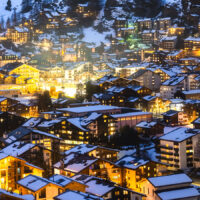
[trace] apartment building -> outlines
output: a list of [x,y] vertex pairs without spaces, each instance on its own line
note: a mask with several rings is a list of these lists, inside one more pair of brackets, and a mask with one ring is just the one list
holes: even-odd
[[167,165],[169,170],[177,170],[182,169],[182,170],[198,166],[199,161],[196,158],[198,157],[199,147],[199,143],[200,131],[197,129],[189,129],[184,127],[180,127],[160,137],[160,154],[161,152],[160,161],[163,163]]

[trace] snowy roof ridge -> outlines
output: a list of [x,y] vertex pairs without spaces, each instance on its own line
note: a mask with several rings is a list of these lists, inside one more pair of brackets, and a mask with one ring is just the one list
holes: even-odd
[[172,185],[182,184],[189,183],[189,184],[192,183],[192,179],[190,177],[183,173],[179,174],[176,174],[164,176],[154,177],[148,178],[148,181],[150,181],[150,183],[156,187],[162,187]]

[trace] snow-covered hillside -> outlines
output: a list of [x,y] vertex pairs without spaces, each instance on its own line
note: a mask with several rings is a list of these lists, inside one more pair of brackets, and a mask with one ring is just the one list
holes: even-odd
[[15,8],[16,10],[17,13],[21,11],[21,6],[22,0],[11,0],[11,11],[9,11],[5,9],[7,4],[7,1],[9,0],[0,0],[0,16],[1,20],[3,18],[5,22],[9,17],[10,19],[14,11]]

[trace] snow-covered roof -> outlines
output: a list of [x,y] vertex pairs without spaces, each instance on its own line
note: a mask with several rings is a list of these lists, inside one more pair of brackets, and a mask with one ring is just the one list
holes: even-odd
[[127,113],[118,114],[110,115],[114,118],[119,118],[126,117],[137,116],[148,115],[152,115],[152,113],[148,112],[131,112]]
[[183,127],[179,127],[181,128],[178,128],[160,137],[160,140],[163,140],[175,142],[181,142],[194,136],[197,134],[199,134],[200,132],[198,129],[190,129]]
[[98,177],[94,177],[85,183],[88,187],[86,188],[86,192],[102,197],[106,194],[110,192],[115,188],[114,185],[114,184],[109,183],[102,179],[96,178]]
[[103,200],[103,198],[100,198],[100,197],[85,193],[76,191],[68,190],[63,193],[55,197],[54,196],[55,200],[73,200],[71,199],[78,200]]
[[66,151],[65,150],[65,155],[67,155],[71,153],[75,153],[84,154],[88,153],[98,148],[103,149],[114,151],[118,152],[118,150],[114,149],[107,148],[102,146],[96,146],[88,144],[82,144],[78,145]]
[[17,141],[18,140],[19,140],[25,136],[26,135],[31,134],[29,133],[34,133],[46,136],[52,138],[61,140],[60,139],[60,138],[52,134],[45,132],[34,129],[31,129],[24,127],[21,126],[19,127],[18,128],[14,130],[9,133],[7,138],[1,138],[1,142],[2,141],[7,144],[10,144]]
[[75,180],[71,178],[67,177],[63,175],[57,174],[52,175],[49,179],[49,180],[53,182],[54,182],[59,185],[63,187],[64,187],[69,184],[73,182],[77,182],[81,184],[82,184],[84,183]]
[[19,141],[17,141],[13,143],[6,147],[2,149],[1,148],[1,152],[3,152],[12,156],[19,156],[21,155],[35,146],[37,145],[30,143],[26,143]]
[[16,27],[15,25],[15,30],[18,32],[29,32],[29,29],[25,27]]
[[186,199],[188,199],[186,198],[191,199],[195,197],[199,197],[200,195],[200,194],[197,189],[192,187],[187,187],[189,188],[184,188],[172,190],[160,192],[157,192],[157,194],[160,198],[162,200],[169,200]]
[[137,127],[144,128],[150,128],[154,127],[157,123],[158,122],[152,122],[154,121],[150,122],[143,121],[139,123],[135,126]]
[[191,123],[196,124],[200,124],[200,117],[196,119]]
[[184,40],[186,41],[191,41],[200,42],[200,37],[194,38],[196,37],[189,37]]
[[176,73],[170,70],[167,70],[163,68],[159,68],[159,69],[169,76],[172,77],[172,76],[176,76]]
[[43,119],[44,118],[37,117],[33,117],[29,119],[21,126],[26,127],[28,127],[33,128],[37,126]]
[[83,131],[90,131],[87,129],[83,126],[82,126],[81,122],[81,118],[79,117],[75,118],[68,118],[67,121],[71,124],[78,128],[79,129]]
[[167,86],[174,86],[182,82],[185,78],[184,76],[175,76],[173,77],[172,77],[164,82],[163,84],[162,82],[162,85]]
[[170,36],[172,37],[167,36],[163,38],[162,37],[161,41],[173,41],[177,39],[177,36]]
[[68,118],[67,121],[80,129],[84,131],[88,131],[87,126],[102,115],[103,114],[95,113],[97,112],[93,112],[88,115],[89,116],[74,118]]
[[140,167],[145,165],[151,161],[147,160],[146,160],[142,158],[135,157],[135,156],[128,155],[123,157],[114,164],[116,164],[120,166],[122,166],[126,168],[132,169],[134,170]]
[[148,180],[153,186],[157,187],[161,187],[173,185],[189,183],[192,183],[192,181],[186,174],[182,173],[183,174],[176,174],[164,176],[154,177],[148,178]]
[[143,97],[144,100],[149,101],[153,100],[157,98],[157,96],[153,96],[150,95]]
[[65,152],[66,155],[72,153],[73,152],[83,154],[88,153],[96,149],[98,147],[93,145],[87,144],[81,144],[79,145],[78,145],[66,151]]
[[38,128],[48,128],[54,126],[56,124],[58,124],[63,120],[59,118],[55,119],[49,120],[44,121],[38,125]]
[[200,89],[196,89],[198,90],[194,90],[182,91],[182,93],[186,95],[193,94],[199,94],[200,93]]
[[163,113],[162,114],[162,115],[167,117],[171,117],[179,113],[179,111],[173,110],[168,110],[167,112]]
[[74,173],[78,173],[80,172],[94,163],[99,159],[97,159],[95,158],[87,155],[83,155],[75,153],[71,153],[67,155],[66,155],[64,159],[60,161],[55,164],[54,165],[55,168],[59,168],[63,166],[64,166],[64,170],[73,172]]
[[8,197],[13,198],[19,199],[22,200],[35,200],[35,197],[32,195],[31,194],[27,195],[21,195],[13,192],[9,192],[3,189],[0,189],[0,196],[4,196],[5,195],[8,199]]
[[34,192],[35,192],[48,185],[48,184],[52,184],[57,186],[60,187],[61,187],[60,185],[45,178],[44,178],[37,176],[33,175],[29,175],[24,178],[16,182],[20,185]]
[[51,137],[52,138],[61,140],[61,138],[60,138],[55,135],[45,132],[33,129],[32,128],[32,132],[37,134],[44,135],[48,137]]
[[72,177],[72,178],[77,181],[80,181],[89,187],[86,188],[86,192],[95,195],[102,197],[113,190],[115,188],[115,184],[113,182],[107,181],[103,179],[93,176],[85,175],[81,175],[79,174]]
[[8,98],[0,96],[0,102],[2,102],[6,100]]
[[81,107],[67,108],[63,108],[57,109],[64,112],[80,113],[89,112],[95,112],[107,110],[112,110],[121,109],[121,108],[116,106],[102,105],[96,105],[94,106],[85,106]]

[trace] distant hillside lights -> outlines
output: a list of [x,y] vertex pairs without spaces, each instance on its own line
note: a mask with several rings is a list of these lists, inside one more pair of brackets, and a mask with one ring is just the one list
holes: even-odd
[[65,88],[64,90],[64,94],[67,96],[71,97],[75,97],[76,95],[76,88],[74,87],[75,88],[72,87],[70,88]]

